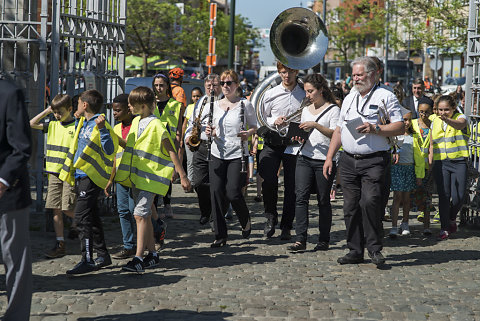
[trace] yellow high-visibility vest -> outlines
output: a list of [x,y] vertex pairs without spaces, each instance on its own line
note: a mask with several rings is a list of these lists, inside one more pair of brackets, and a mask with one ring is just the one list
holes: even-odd
[[[182,104],[174,99],[170,98],[165,107],[161,116],[157,106],[155,108],[153,114],[159,118],[162,122],[168,131],[173,142],[176,138],[177,128],[180,116]],[[173,146],[175,150],[176,149],[174,144]]]
[[[470,134],[470,130],[468,126],[463,130],[459,130],[455,129],[451,126],[447,126],[446,131],[443,130],[443,121],[437,116],[433,121],[432,129],[433,151],[433,159],[436,160],[453,159],[469,157],[468,142]],[[461,114],[456,112],[451,118],[457,120]]]
[[428,158],[430,142],[430,134],[427,135],[425,139],[422,137],[419,124],[418,123],[418,119],[412,119],[413,137],[413,147],[415,167],[415,173],[417,178],[425,178],[425,169],[428,168]]
[[257,149],[258,150],[262,150],[264,146],[264,139],[262,137],[258,136]]
[[195,104],[189,104],[186,108],[185,118],[187,122],[188,122],[193,113],[194,108]]
[[96,185],[104,189],[109,181],[113,166],[113,160],[115,157],[118,146],[118,138],[109,123],[105,121],[105,127],[108,129],[114,145],[114,152],[110,155],[106,155],[101,146],[100,132],[97,126],[95,125],[90,136],[89,141],[75,163],[73,163],[75,154],[78,146],[78,140],[79,134],[84,122],[85,118],[81,117],[77,126],[74,138],[70,146],[68,154],[59,176],[60,179],[66,181],[73,186],[75,179],[74,177],[76,168],[83,171]]
[[59,174],[64,163],[67,157],[67,154],[72,141],[73,141],[75,133],[75,123],[74,121],[69,124],[65,126],[59,121],[51,121],[48,126],[47,138],[45,171],[47,172]]
[[132,120],[132,125],[129,133],[127,137],[127,144],[116,174],[115,180],[125,186],[131,187],[132,185],[141,190],[148,191],[156,194],[163,195],[167,193],[174,170],[174,166],[162,143],[162,137],[167,137],[173,147],[173,142],[167,130],[159,118],[152,119],[138,139],[137,136],[140,116]]

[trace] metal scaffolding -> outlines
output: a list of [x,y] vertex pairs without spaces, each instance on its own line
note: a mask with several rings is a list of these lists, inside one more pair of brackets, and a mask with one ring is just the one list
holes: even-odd
[[[48,97],[52,98],[59,93],[67,93],[72,97],[88,89],[98,89],[104,96],[105,106],[109,106],[116,95],[123,92],[125,63],[126,0],[0,0],[0,77],[10,78],[24,89],[29,113],[31,117],[43,110],[48,102]],[[34,146],[31,164],[32,185],[36,186],[36,212],[43,212],[44,160],[44,134],[34,133]],[[106,108],[107,119],[112,120],[111,109]]]

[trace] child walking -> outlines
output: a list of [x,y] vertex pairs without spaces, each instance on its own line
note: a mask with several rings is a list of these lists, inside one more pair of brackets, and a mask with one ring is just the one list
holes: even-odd
[[[66,253],[64,234],[64,230],[63,213],[69,217],[74,218],[75,199],[76,199],[74,187],[59,178],[60,171],[65,161],[70,145],[74,138],[75,128],[75,121],[72,115],[72,99],[67,94],[60,94],[55,96],[50,106],[30,120],[30,127],[33,129],[38,129],[47,134],[46,157],[45,170],[48,174],[48,181],[47,194],[45,208],[53,210],[53,223],[56,236],[56,242],[54,247],[45,253],[46,257],[51,259],[63,257]],[[51,113],[54,114],[55,120],[44,123],[39,122]],[[72,226],[70,235],[74,230],[76,232]]]
[[441,228],[439,239],[444,240],[448,239],[451,234],[456,232],[457,228],[456,221],[456,216],[463,204],[466,193],[467,173],[467,160],[469,156],[468,142],[470,134],[467,119],[465,115],[456,111],[456,102],[450,95],[443,95],[438,100],[438,115],[433,121],[431,126],[430,137],[429,164],[433,166],[433,171],[439,197],[439,208]]
[[[112,128],[106,120],[104,115],[99,113],[103,105],[103,95],[96,90],[87,90],[80,95],[76,115],[80,116],[76,124],[76,132],[69,149],[68,155],[61,170],[59,178],[68,182],[76,187],[77,201],[75,208],[75,219],[81,242],[82,257],[80,262],[65,273],[72,275],[88,273],[111,264],[111,259],[106,246],[102,223],[97,210],[97,199],[106,187],[112,171],[113,162],[118,145],[118,139]],[[93,248],[97,254],[97,258],[93,260]]]
[[408,222],[409,221],[410,201],[410,193],[416,186],[416,181],[414,164],[413,145],[413,140],[411,124],[411,112],[405,112],[403,117],[405,125],[405,134],[399,137],[400,145],[398,152],[399,158],[398,163],[392,166],[391,171],[391,189],[394,193],[391,213],[392,223],[392,227],[389,234],[390,238],[395,238],[399,233],[397,222],[400,205],[401,203],[403,207],[403,215],[402,222],[400,226],[401,234],[405,236],[410,234]]
[[[125,185],[130,183],[135,204],[134,213],[137,229],[137,244],[135,257],[122,268],[123,271],[142,273],[147,268],[153,268],[159,265],[159,259],[155,247],[153,228],[151,220],[153,200],[156,194],[165,195],[169,188],[174,168],[171,164],[173,162],[175,169],[180,175],[182,187],[186,190],[190,188],[190,183],[175,151],[172,139],[164,125],[153,113],[155,105],[155,97],[153,91],[147,87],[137,87],[130,94],[128,99],[130,110],[133,114],[140,115],[132,121],[131,128],[126,140],[126,145],[116,177],[116,181]],[[143,257],[145,248],[148,252],[147,256]]]

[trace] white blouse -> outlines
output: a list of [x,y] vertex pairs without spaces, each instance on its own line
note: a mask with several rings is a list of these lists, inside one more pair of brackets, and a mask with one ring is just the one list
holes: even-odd
[[[323,134],[317,129],[313,129],[308,139],[301,150],[299,154],[305,156],[309,158],[320,160],[326,160],[326,156],[328,151],[331,139]],[[340,113],[340,108],[335,105],[326,113],[319,119],[317,123],[325,127],[333,130],[336,128],[338,120]],[[323,112],[315,115],[310,112],[309,107],[303,109],[301,117],[301,122],[311,121],[315,121]]]
[[227,160],[239,158],[243,155],[248,155],[248,143],[243,144],[244,150],[242,153],[242,145],[241,138],[236,136],[240,132],[241,124],[241,119],[240,114],[242,100],[244,104],[245,122],[245,130],[253,127],[257,127],[257,121],[253,105],[246,99],[241,99],[234,107],[227,110],[222,109],[219,105],[219,100],[214,103],[213,124],[215,127],[216,135],[213,140],[211,148],[211,154],[217,158]]

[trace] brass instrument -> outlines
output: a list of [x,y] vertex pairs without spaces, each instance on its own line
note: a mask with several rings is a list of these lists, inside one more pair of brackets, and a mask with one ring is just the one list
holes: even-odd
[[278,133],[281,137],[286,137],[288,132],[288,127],[291,122],[300,122],[303,109],[305,107],[310,104],[310,101],[306,96],[302,101],[301,105],[299,107],[296,111],[285,117],[285,121],[282,125],[278,125],[277,124],[276,129]]
[[[275,56],[283,65],[296,70],[308,69],[318,64],[322,59],[327,51],[328,43],[328,39],[327,30],[322,20],[311,10],[299,7],[295,7],[286,10],[279,14],[272,24],[270,31],[270,42],[271,48]],[[267,90],[281,82],[280,76],[277,72],[270,75],[257,86],[251,97],[251,101],[255,108],[259,127],[264,127],[269,130],[277,132],[277,128],[268,124],[263,113],[262,102],[263,96]],[[287,128],[282,127],[282,132],[289,128],[287,123]]]
[[[379,119],[382,125],[388,124],[391,122],[390,117],[388,113],[387,107],[384,99],[382,99],[382,102],[383,106],[381,105],[379,106],[378,111],[379,115]],[[393,137],[386,137],[388,142],[390,146],[397,150],[398,150],[398,140],[396,136],[391,136]]]
[[202,105],[198,115],[197,116],[193,122],[192,126],[192,130],[189,142],[190,149],[193,151],[197,150],[201,142],[201,136],[202,126],[201,121],[202,123],[201,117],[205,106],[208,99],[206,96],[202,102]]

